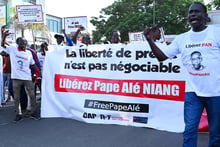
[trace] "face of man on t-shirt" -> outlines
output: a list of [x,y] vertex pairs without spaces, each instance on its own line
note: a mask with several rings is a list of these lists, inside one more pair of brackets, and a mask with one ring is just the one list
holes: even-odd
[[205,67],[201,64],[202,60],[202,57],[201,53],[197,52],[193,52],[191,55],[191,59],[192,65],[195,71],[196,70],[201,70]]

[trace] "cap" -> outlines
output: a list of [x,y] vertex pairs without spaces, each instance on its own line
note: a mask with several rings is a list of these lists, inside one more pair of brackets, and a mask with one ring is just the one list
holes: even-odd
[[55,38],[57,39],[59,37],[63,39],[64,41],[64,36],[59,34],[55,34],[54,37]]

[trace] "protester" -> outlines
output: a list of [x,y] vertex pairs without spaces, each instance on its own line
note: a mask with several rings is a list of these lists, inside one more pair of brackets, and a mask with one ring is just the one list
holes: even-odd
[[[10,56],[7,54],[2,54],[3,58],[3,97],[1,101],[2,106],[3,105],[7,103],[6,102],[10,100],[11,94],[9,90],[10,86],[9,88],[10,85],[9,85],[11,78],[10,79],[11,75],[11,69]],[[6,25],[3,25],[1,28],[1,37],[3,37],[2,35],[3,33],[6,29]],[[8,98],[5,98],[5,86],[9,87],[8,88]],[[7,42],[4,44],[9,45]]]
[[91,39],[89,35],[90,34],[85,34],[87,35],[84,35],[82,39],[82,43],[86,45],[86,46],[91,45]]
[[[187,32],[177,36],[173,43],[169,45],[167,49],[160,50],[155,44],[151,34],[147,34],[147,40],[153,52],[160,62],[169,58],[173,58],[176,54],[181,54],[183,64],[187,69],[189,74],[188,75],[185,98],[184,109],[184,113],[185,129],[183,135],[183,147],[197,147],[197,140],[198,128],[202,112],[205,107],[206,109],[209,126],[209,132],[210,138],[209,143],[209,147],[220,147],[220,108],[219,110],[220,102],[220,91],[217,89],[220,89],[220,69],[215,67],[220,67],[220,59],[219,61],[220,53],[220,28],[213,26],[206,26],[206,22],[208,16],[206,7],[201,3],[195,2],[189,7],[188,16],[188,21],[192,29]],[[200,52],[203,58],[203,65],[206,67],[202,70],[194,70],[191,60],[191,54],[196,51]]]
[[55,34],[54,37],[56,39],[57,43],[57,45],[63,46],[64,44],[64,36],[59,34]]
[[[3,93],[4,103],[8,102],[11,98],[11,94],[9,88],[10,90],[10,84],[9,84],[11,80],[11,69],[10,56],[7,54],[3,56]],[[5,97],[6,93],[5,86],[7,86],[8,91],[7,98]]]
[[[24,85],[21,85],[20,90],[20,106],[22,114],[23,114],[27,117],[29,117],[30,114],[29,113],[31,112],[31,108],[30,97],[29,98],[26,92],[25,87]],[[27,50],[31,51],[32,55],[36,65],[37,65],[38,69],[40,68],[40,64],[37,57],[36,51],[32,49],[27,47],[28,42],[26,41],[28,40],[24,39],[25,43],[25,46]],[[32,80],[34,84],[35,82],[36,77],[37,79],[36,75],[39,75],[39,70],[35,71],[36,70],[32,67],[31,66],[31,70]],[[19,37],[16,41],[17,46],[18,44],[18,42],[20,38]],[[12,85],[13,87],[13,82],[10,81],[10,86]],[[12,96],[14,97],[13,93],[12,91]],[[35,91],[35,95],[36,97],[36,93]],[[10,89],[9,91],[11,91]]]
[[118,30],[114,30],[113,32],[112,30],[111,37],[111,43],[116,44],[120,43],[121,42],[120,33]]
[[37,53],[38,59],[40,63],[40,67],[42,73],[43,71],[43,66],[46,54],[46,53],[48,50],[48,45],[45,41],[44,43],[42,43],[40,47],[41,47],[39,52]]
[[18,43],[18,47],[11,46],[7,47],[5,45],[5,40],[9,33],[8,31],[4,31],[1,46],[1,50],[2,49],[10,55],[12,72],[11,73],[11,77],[13,81],[13,87],[15,108],[16,116],[14,120],[14,122],[18,122],[18,121],[22,120],[22,111],[21,113],[19,98],[20,100],[20,88],[23,84],[24,85],[27,91],[30,98],[31,104],[31,111],[30,118],[37,120],[39,119],[36,112],[36,98],[34,94],[34,85],[32,81],[30,67],[31,67],[36,70],[38,69],[34,62],[33,57],[30,51],[26,49],[26,46],[25,41],[23,38],[19,38],[15,41]]
[[[43,67],[45,59],[46,53],[48,50],[48,45],[45,41],[44,43],[42,43],[40,47],[41,47],[39,52],[37,53],[38,59],[40,63],[40,68],[42,74],[43,72]],[[41,93],[41,78],[38,78],[37,81],[37,85]]]

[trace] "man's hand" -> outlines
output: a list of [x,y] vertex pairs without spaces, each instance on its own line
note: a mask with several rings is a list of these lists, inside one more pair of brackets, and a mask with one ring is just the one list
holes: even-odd
[[5,31],[6,27],[6,25],[3,25],[1,28],[1,32],[3,33]]
[[148,28],[146,28],[143,33],[145,37],[147,40],[151,40],[152,38],[153,32],[152,34],[151,27]]
[[63,33],[66,38],[67,36],[65,30],[66,29],[62,29],[62,33]]
[[62,33],[66,34],[65,33],[65,29],[62,29]]
[[86,28],[81,25],[79,27],[79,29],[80,31],[84,31],[85,29]]
[[10,34],[9,30],[6,30],[3,34],[3,36],[7,37],[7,36],[11,35]]
[[9,34],[9,30],[6,31],[2,33],[2,37],[1,46],[5,48],[6,48],[5,44],[7,44],[8,45],[5,40],[6,40],[6,37],[9,36],[10,32]]

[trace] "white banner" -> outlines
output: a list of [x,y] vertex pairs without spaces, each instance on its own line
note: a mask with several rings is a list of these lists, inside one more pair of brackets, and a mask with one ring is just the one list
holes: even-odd
[[147,127],[174,132],[182,132],[184,128],[183,113],[183,106],[185,87],[185,74],[179,58],[162,62],[158,62],[146,42],[141,44],[130,44],[126,45],[122,44],[92,45],[87,48],[77,48],[65,46],[50,46],[45,59],[42,87],[42,94],[41,117],[45,118],[50,117],[59,117],[70,118],[90,123],[97,123],[127,125],[142,127]]
[[79,16],[77,17],[68,17],[64,18],[64,26],[66,34],[74,34],[78,29],[81,24],[85,29],[85,30],[80,32],[83,34],[84,34],[88,32],[87,23],[87,16]]
[[18,18],[18,22],[22,23],[25,22],[31,23],[38,22],[44,22],[43,16],[42,5],[38,4],[40,5],[18,5],[16,6],[16,10]]

